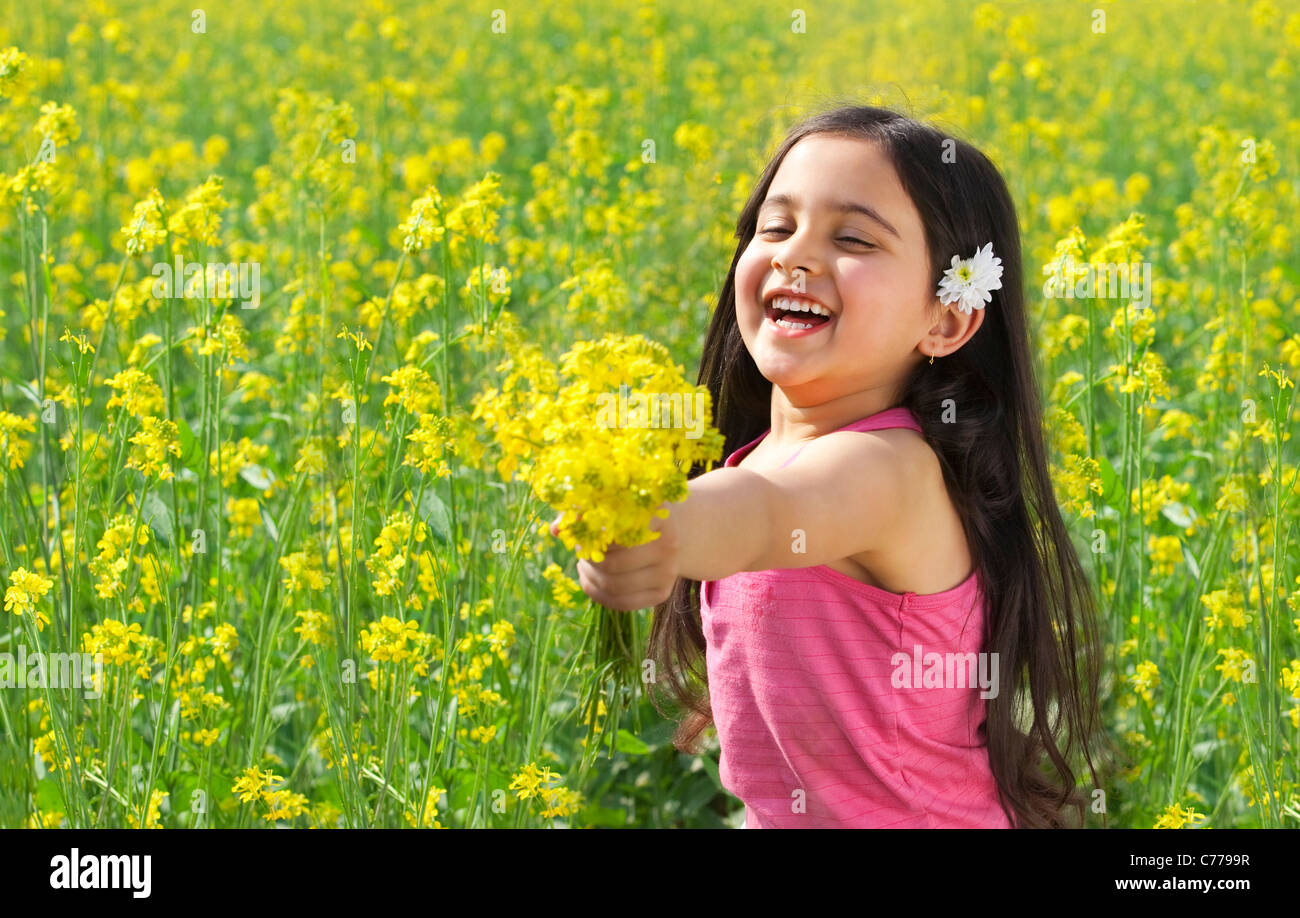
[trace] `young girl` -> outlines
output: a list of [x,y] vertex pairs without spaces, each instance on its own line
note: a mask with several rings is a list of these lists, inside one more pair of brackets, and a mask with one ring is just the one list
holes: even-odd
[[649,644],[662,688],[687,711],[673,742],[693,753],[706,726],[717,726],[722,784],[745,804],[745,827],[1036,827],[1065,825],[1092,797],[1076,788],[1075,760],[1081,752],[1091,773],[1099,642],[1091,591],[1058,512],[1048,476],[1023,298],[1017,217],[1004,181],[986,156],[962,141],[886,109],[853,106],[818,114],[793,129],[767,166],[738,221],[736,251],[705,341],[699,381],[709,387],[728,455],[724,467],[691,478],[689,496],[652,525],[661,536],[645,546],[613,547],[600,563],[578,562],[580,584],[589,596],[615,610],[656,606]]

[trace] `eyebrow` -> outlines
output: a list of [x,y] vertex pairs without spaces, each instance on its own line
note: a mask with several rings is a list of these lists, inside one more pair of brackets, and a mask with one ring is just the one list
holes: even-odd
[[[901,241],[901,236],[897,229],[880,215],[879,212],[869,206],[846,200],[833,201],[830,206],[832,210],[841,213],[846,213],[850,212],[863,214],[877,223]],[[796,202],[795,198],[788,194],[776,194],[768,197],[759,208],[760,212],[770,206],[794,206]]]

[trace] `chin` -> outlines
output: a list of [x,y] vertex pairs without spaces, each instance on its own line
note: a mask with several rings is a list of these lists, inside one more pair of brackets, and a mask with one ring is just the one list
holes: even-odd
[[799,386],[815,381],[818,377],[817,373],[809,368],[806,362],[797,363],[787,360],[774,360],[767,359],[755,361],[762,376],[774,385],[783,388],[791,388]]

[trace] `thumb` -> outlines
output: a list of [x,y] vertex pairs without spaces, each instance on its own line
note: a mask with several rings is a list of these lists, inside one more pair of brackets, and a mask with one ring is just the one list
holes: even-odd
[[[558,535],[558,528],[565,514],[561,513],[560,512],[550,526],[550,532],[552,536]],[[580,512],[575,515],[577,520],[581,519],[582,514]]]

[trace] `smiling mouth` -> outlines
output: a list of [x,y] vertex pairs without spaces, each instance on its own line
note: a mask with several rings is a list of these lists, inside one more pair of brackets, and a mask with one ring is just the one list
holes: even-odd
[[782,327],[797,330],[815,327],[824,324],[830,320],[828,316],[819,315],[810,311],[781,309],[770,303],[765,306],[764,312],[767,319]]

